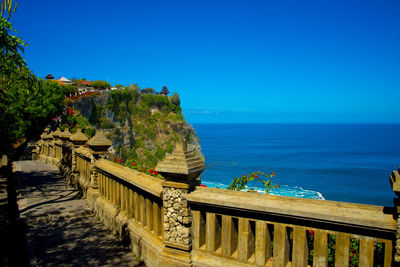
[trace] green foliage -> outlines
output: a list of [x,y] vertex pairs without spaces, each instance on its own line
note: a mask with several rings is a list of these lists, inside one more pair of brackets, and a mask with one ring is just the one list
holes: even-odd
[[69,98],[65,98],[63,101],[65,107],[70,107],[72,105],[73,101],[73,100]]
[[86,119],[87,118],[81,115],[78,116],[74,117],[73,116],[72,122],[73,120],[73,124],[82,129],[88,126],[91,126],[90,122]]
[[178,106],[180,105],[180,98],[178,93],[174,93],[170,98],[170,102],[175,105]]
[[168,97],[165,95],[159,95],[145,94],[147,95],[142,95],[141,99],[140,104],[144,109],[148,110],[151,108],[157,108],[157,109],[162,111],[166,114],[173,112],[177,113],[181,112],[180,106],[176,106],[176,105],[169,101]]
[[[3,10],[8,8],[1,2],[1,8],[2,16],[0,16],[0,63],[0,71],[2,82],[8,82],[8,86],[12,81],[3,80],[6,76],[16,74],[19,68],[27,66],[24,59],[21,54],[24,52],[24,48],[28,45],[21,37],[16,36],[16,30],[12,28],[12,24],[9,21],[10,12],[8,12],[8,19],[3,18]],[[4,90],[3,86],[0,90]]]
[[174,147],[172,143],[170,143],[167,145],[166,152],[167,153],[171,153],[172,152]]
[[[67,84],[63,85],[63,88],[64,94],[75,93],[76,93],[78,89],[77,90],[77,85],[71,84]],[[51,81],[54,82],[56,81]]]
[[96,89],[106,89],[111,87],[110,83],[109,83],[105,81],[99,80],[95,80],[97,81],[91,81],[91,86],[95,88]]
[[36,77],[28,68],[22,56],[24,49],[27,45],[24,40],[17,36],[9,20],[12,10],[12,1],[5,1],[1,3],[0,30],[0,131],[0,137],[2,141],[0,145],[0,153],[9,153],[12,149],[12,144],[22,137],[29,138],[39,134],[52,117],[61,112],[62,107],[63,92],[61,86],[49,84],[43,81],[38,81]]
[[161,179],[163,178],[158,172],[154,170],[154,167],[149,167],[149,165],[147,163],[135,161],[135,160],[131,158],[126,161],[125,166],[147,174]]
[[7,18],[6,20],[9,20],[11,16],[11,14],[15,13],[17,6],[17,2],[15,2],[14,7],[13,9],[13,1],[11,0],[5,0],[1,2],[0,11],[0,16],[3,17],[3,15],[8,17]]
[[248,174],[244,174],[240,177],[238,178],[234,177],[230,186],[227,187],[228,190],[242,191],[246,190],[247,191],[255,191],[254,188],[248,186],[249,182],[251,182],[255,181],[263,184],[263,185],[265,189],[265,193],[268,194],[270,190],[280,187],[279,182],[277,185],[273,185],[272,182],[271,178],[275,176],[275,173],[273,172],[270,174],[265,173],[258,171],[257,172],[253,172]]
[[91,137],[95,136],[96,131],[92,126],[88,126],[84,128],[84,134],[89,138],[93,138]]
[[159,147],[156,151],[154,155],[157,161],[157,162],[164,158],[165,154],[166,154],[166,150],[163,149]]
[[134,147],[135,149],[142,148],[144,147],[144,143],[143,138],[139,137],[138,137],[135,142]]
[[91,114],[89,118],[89,122],[93,125],[95,125],[99,123],[100,113],[101,115],[101,109],[100,105],[94,103],[94,101],[91,101],[91,103],[92,109]]
[[349,252],[350,260],[349,265],[350,267],[354,267],[358,266],[359,260],[359,249],[360,243],[359,239],[354,238],[350,238],[350,254]]
[[104,129],[108,129],[113,128],[113,124],[111,120],[110,119],[106,117],[102,117],[101,119],[100,117],[100,128]]
[[[173,132],[183,127],[176,127],[175,124],[186,125],[180,108],[179,96],[176,94],[170,98],[166,95],[154,94],[154,90],[150,88],[146,88],[143,93],[139,93],[140,88],[136,84],[132,84],[121,90],[114,90],[109,93],[108,103],[104,106],[95,105],[92,101],[92,112],[89,121],[93,124],[97,124],[102,128],[112,128],[113,126],[111,121],[105,117],[105,111],[108,110],[114,112],[114,117],[122,127],[127,126],[132,127],[130,139],[134,141],[133,146],[128,150],[122,145],[123,141],[123,136],[117,127],[110,133],[113,141],[118,161],[126,162],[133,162],[145,172],[149,172],[149,169],[153,167],[168,153],[172,152],[175,142],[179,140],[192,140],[194,137],[190,135],[191,131],[179,130],[179,133]],[[167,89],[163,91],[167,94]],[[128,125],[124,125],[127,121]]]
[[[77,116],[73,116],[67,117],[67,120],[70,125],[71,131],[71,133],[75,133],[78,128],[82,129],[82,132],[89,138],[93,137],[95,134],[95,130],[94,128],[87,119],[87,118],[81,115]],[[62,127],[65,128],[65,127],[66,126]]]
[[120,84],[116,84],[115,86],[114,84],[114,87],[119,88],[123,88],[124,86]]
[[117,114],[118,116],[118,120],[120,121],[121,127],[124,127],[126,118],[127,118],[127,110],[126,106],[125,101],[124,101],[120,103],[118,107],[119,107],[118,110]]
[[146,89],[142,89],[140,92],[140,93],[145,94],[154,94],[156,91],[152,88],[144,88]]
[[[38,135],[46,124],[55,116],[61,112],[62,108],[63,92],[60,86],[52,83],[48,83],[44,81],[28,81],[31,74],[27,67],[23,67],[18,71],[8,77],[14,82],[8,86],[6,91],[0,92],[0,126],[0,137],[2,141],[0,149],[3,152],[7,151],[12,143],[15,143],[17,139],[24,137],[29,138],[34,135]],[[4,89],[3,85],[9,81],[0,79],[0,87]]]

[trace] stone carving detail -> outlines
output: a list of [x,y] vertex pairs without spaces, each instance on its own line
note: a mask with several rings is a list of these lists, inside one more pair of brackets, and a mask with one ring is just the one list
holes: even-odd
[[186,189],[168,187],[164,187],[163,196],[164,218],[164,240],[169,243],[179,245],[177,246],[189,247],[191,244],[191,235],[190,231],[191,223],[191,214],[190,209],[188,206],[187,198],[188,190]]

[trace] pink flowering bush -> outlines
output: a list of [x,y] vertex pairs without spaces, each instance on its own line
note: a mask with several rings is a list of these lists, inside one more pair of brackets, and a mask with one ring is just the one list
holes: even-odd
[[125,164],[126,167],[136,170],[154,177],[161,178],[163,178],[162,175],[157,172],[154,168],[155,167],[150,167],[145,164],[140,162],[136,162],[132,159],[129,159]]

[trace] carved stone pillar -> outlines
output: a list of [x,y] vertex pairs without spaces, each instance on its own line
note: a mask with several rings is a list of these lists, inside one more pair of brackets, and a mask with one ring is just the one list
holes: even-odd
[[58,129],[53,133],[54,145],[54,160],[53,164],[57,166],[59,166],[61,159],[61,148],[62,142],[60,138],[60,137],[62,133],[60,130],[60,128],[56,128]]
[[168,155],[161,161],[157,165],[155,169],[166,179],[163,185],[164,234],[164,244],[171,249],[177,249],[190,252],[192,246],[191,229],[191,211],[188,205],[187,196],[199,182],[197,179],[205,167],[203,160],[192,152],[187,151],[187,146],[183,143],[177,143],[172,153]]
[[70,138],[72,134],[70,133],[68,128],[65,128],[63,132],[60,135],[61,143],[62,141],[61,148],[61,163],[59,167],[60,171],[67,180],[69,183],[69,174],[71,171],[72,158],[71,157],[71,151]]
[[[88,138],[82,132],[80,128],[78,128],[76,133],[72,135],[71,134],[70,141],[73,143],[74,149],[78,148],[81,146],[85,145],[88,140]],[[78,178],[77,161],[74,151],[72,151],[72,161],[71,172],[72,170],[71,180],[72,184],[73,184],[77,187],[78,187],[78,183],[77,178]]]
[[87,199],[92,209],[94,209],[96,200],[99,194],[98,183],[98,173],[95,167],[95,163],[98,159],[107,157],[109,153],[108,148],[113,144],[110,140],[106,138],[102,130],[97,130],[95,136],[88,141],[88,145],[91,151],[92,157],[90,168],[91,172],[91,176],[90,183],[87,193]]

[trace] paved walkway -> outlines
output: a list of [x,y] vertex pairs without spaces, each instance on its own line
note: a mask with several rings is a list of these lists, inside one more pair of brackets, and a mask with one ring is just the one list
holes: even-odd
[[8,216],[8,210],[7,187],[7,180],[5,176],[1,171],[0,174],[0,236],[3,237],[3,238],[0,239],[0,266],[6,266],[6,264],[8,264],[7,260],[8,251],[9,253],[7,244],[8,238],[4,238],[5,237],[8,236],[8,223],[9,225]]
[[32,258],[31,265],[44,266],[140,266],[132,252],[127,248],[123,247],[120,243],[93,215],[87,205],[85,200],[79,197],[77,191],[65,183],[65,179],[57,175],[56,168],[38,161],[18,161],[16,165],[19,187],[18,203],[21,219],[24,219],[27,226],[27,234],[28,250]]

